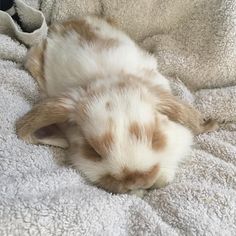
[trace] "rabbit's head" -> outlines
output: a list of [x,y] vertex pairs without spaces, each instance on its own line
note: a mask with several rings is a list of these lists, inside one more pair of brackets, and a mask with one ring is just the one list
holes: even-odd
[[[125,192],[138,189],[146,189],[154,185],[159,175],[159,171],[166,158],[172,155],[184,154],[191,144],[192,137],[189,130],[169,120],[167,116],[158,111],[159,98],[142,82],[131,76],[120,78],[113,78],[110,82],[105,79],[101,80],[98,79],[85,87],[67,92],[60,97],[49,99],[38,105],[22,120],[18,122],[18,132],[20,136],[33,142],[40,143],[47,143],[64,147],[69,146],[69,156],[71,163],[75,168],[80,170],[91,182],[103,188],[112,192]],[[27,120],[31,119],[31,128],[24,125]],[[55,127],[60,127],[61,131],[53,132],[53,123]],[[178,140],[181,136],[181,145],[178,145]],[[36,115],[32,119],[32,111]],[[51,127],[51,132],[46,131]]]

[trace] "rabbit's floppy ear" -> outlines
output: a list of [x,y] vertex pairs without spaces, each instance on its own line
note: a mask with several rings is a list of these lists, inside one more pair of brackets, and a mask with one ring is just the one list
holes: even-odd
[[219,127],[218,126],[217,122],[213,120],[207,120],[206,122],[200,112],[190,105],[182,101],[175,96],[171,94],[171,92],[165,90],[157,86],[156,87],[152,89],[158,97],[159,98],[159,102],[157,104],[157,111],[165,115],[171,120],[175,122],[179,123],[190,129],[193,133],[194,134],[199,134],[205,132],[213,131],[217,129]]
[[58,124],[61,124],[69,120],[71,112],[71,101],[70,101],[70,106],[67,105],[69,98],[48,98],[33,107],[31,111],[26,114],[18,121],[16,125],[16,129],[18,136],[27,142],[36,144],[38,143],[47,144],[64,148],[68,147],[68,143],[62,131],[59,129]]

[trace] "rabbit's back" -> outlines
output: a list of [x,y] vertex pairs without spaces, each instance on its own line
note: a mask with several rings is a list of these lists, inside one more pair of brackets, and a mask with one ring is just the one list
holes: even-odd
[[155,71],[157,66],[155,58],[141,49],[124,33],[100,18],[90,16],[76,20],[68,21],[64,24],[58,24],[53,28],[47,41],[45,56],[44,70],[47,86],[46,84],[48,95],[52,96],[64,91],[69,87],[75,87],[82,86],[92,80],[116,75],[122,73],[132,74],[137,76],[141,76],[148,71]]

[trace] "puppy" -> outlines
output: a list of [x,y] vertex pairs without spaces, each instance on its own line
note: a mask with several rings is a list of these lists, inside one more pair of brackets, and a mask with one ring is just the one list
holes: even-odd
[[117,29],[109,20],[96,17],[90,16],[71,20],[51,26],[48,38],[29,50],[25,66],[38,83],[44,98],[41,102],[17,122],[17,132],[19,137],[30,143],[39,144],[48,144],[68,149],[68,158],[73,166],[77,169],[92,183],[114,193],[122,193],[155,187],[160,188],[171,182],[174,178],[177,166],[186,156],[190,149],[194,134],[211,131],[217,129],[217,122],[209,120],[205,123],[199,112],[172,95],[168,80],[158,72],[156,60],[153,56],[143,50],[123,32]]

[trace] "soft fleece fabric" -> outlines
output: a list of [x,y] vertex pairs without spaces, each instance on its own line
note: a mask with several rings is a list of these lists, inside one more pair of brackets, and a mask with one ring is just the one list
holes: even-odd
[[[144,47],[153,51],[160,65],[160,70],[170,78],[174,92],[182,99],[197,106],[206,117],[216,118],[225,122],[219,131],[198,136],[189,159],[180,167],[174,183],[162,189],[149,191],[142,199],[135,196],[110,194],[89,184],[74,170],[63,165],[64,153],[61,149],[45,146],[29,145],[18,139],[15,133],[15,121],[30,109],[39,98],[37,86],[33,79],[22,67],[27,48],[13,38],[16,38],[29,46],[44,37],[46,28],[42,17],[35,26],[26,20],[29,28],[39,30],[35,38],[34,33],[24,34],[25,38],[21,38],[3,19],[0,12],[0,26],[4,29],[0,35],[0,235],[140,235],[235,235],[236,229],[236,88],[235,71],[236,49],[234,16],[236,9],[234,0],[213,1],[205,0],[196,1],[184,0],[171,1],[157,0],[143,1],[139,0],[109,1],[60,1],[42,0],[41,7],[49,23],[75,15],[95,12],[114,16],[120,26],[129,33]],[[36,19],[34,14],[39,14],[31,9],[26,16]],[[38,6],[37,2],[28,0],[27,3],[34,7]]]

